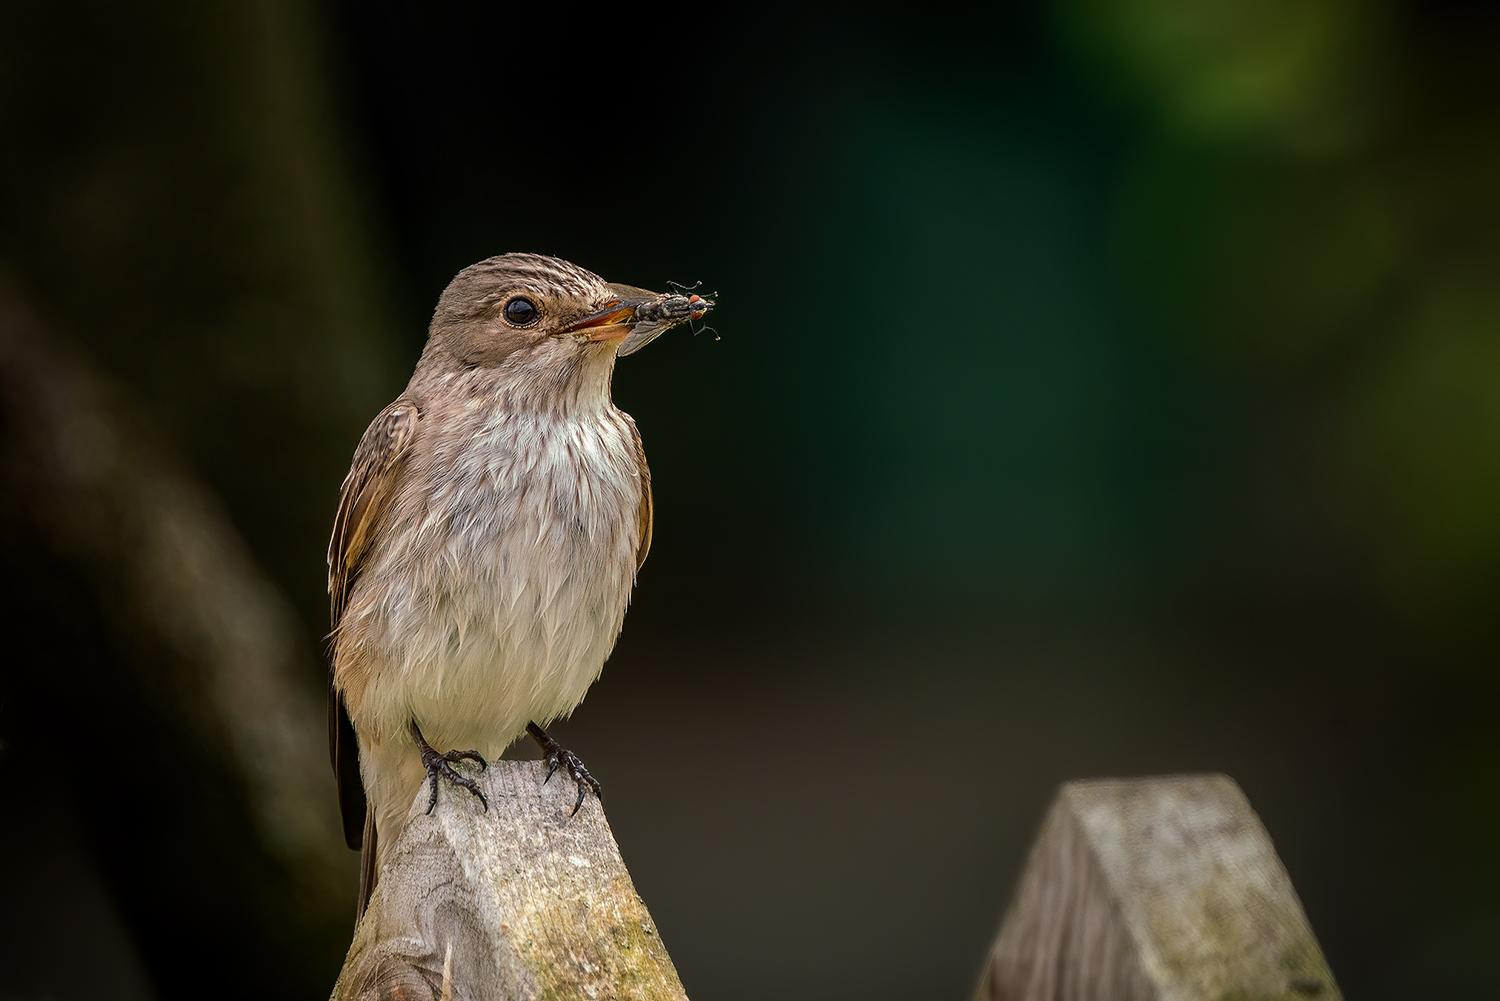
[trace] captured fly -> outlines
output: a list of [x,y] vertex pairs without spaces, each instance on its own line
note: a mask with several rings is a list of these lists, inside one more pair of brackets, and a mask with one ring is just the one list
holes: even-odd
[[[633,318],[635,329],[621,344],[617,351],[617,355],[624,356],[638,350],[666,330],[685,321],[695,326],[714,305],[714,300],[693,293],[666,295],[651,299],[635,307]],[[695,334],[706,328],[695,327]]]
[[714,305],[714,301],[695,294],[689,295],[672,295],[637,307],[635,315],[638,322],[679,322],[683,320],[699,320]]

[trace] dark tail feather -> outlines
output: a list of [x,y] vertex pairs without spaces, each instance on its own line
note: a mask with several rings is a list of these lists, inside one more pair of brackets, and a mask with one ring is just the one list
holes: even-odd
[[365,793],[361,777],[357,737],[341,696],[334,686],[330,674],[329,701],[329,728],[330,754],[337,785],[340,809],[346,843],[350,849],[360,850],[362,845],[361,823],[367,817]]
[[373,808],[367,805],[363,827],[359,891],[356,918],[356,923],[361,919],[368,905],[376,885],[377,877],[376,859],[377,855],[377,834]]

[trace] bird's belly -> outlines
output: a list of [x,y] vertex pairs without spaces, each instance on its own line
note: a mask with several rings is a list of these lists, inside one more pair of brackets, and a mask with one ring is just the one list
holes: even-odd
[[468,448],[431,490],[395,537],[409,540],[382,559],[396,582],[359,613],[369,628],[360,646],[373,658],[362,692],[346,688],[350,712],[362,737],[384,739],[401,735],[413,718],[434,747],[472,749],[494,758],[534,720],[542,724],[573,709],[599,674],[621,628],[634,576],[641,486],[631,442],[605,427],[574,428],[545,438],[516,435]]
[[542,609],[529,600],[555,583],[543,580],[524,590],[516,610],[508,609],[504,597],[478,589],[448,593],[439,603],[439,613],[414,626],[394,651],[400,657],[384,714],[392,729],[401,729],[406,718],[415,719],[433,746],[479,750],[488,757],[497,757],[531,719],[543,724],[574,709],[598,676],[618,634],[628,596],[628,581],[614,588],[601,581],[594,588],[567,581]]

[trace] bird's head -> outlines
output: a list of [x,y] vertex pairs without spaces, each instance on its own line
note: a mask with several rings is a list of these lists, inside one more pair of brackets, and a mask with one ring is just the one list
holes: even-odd
[[428,353],[438,352],[451,369],[497,368],[578,369],[598,363],[608,370],[614,357],[634,352],[672,326],[701,317],[714,303],[697,295],[667,295],[606,281],[591,272],[560,259],[531,254],[506,254],[483,261],[459,272],[440,297],[430,328]]

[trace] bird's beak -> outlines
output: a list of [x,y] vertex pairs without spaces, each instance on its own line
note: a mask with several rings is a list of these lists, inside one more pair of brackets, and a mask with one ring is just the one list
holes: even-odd
[[585,335],[590,342],[614,341],[623,340],[632,330],[636,311],[640,303],[622,298],[610,301],[599,311],[553,332],[557,335]]

